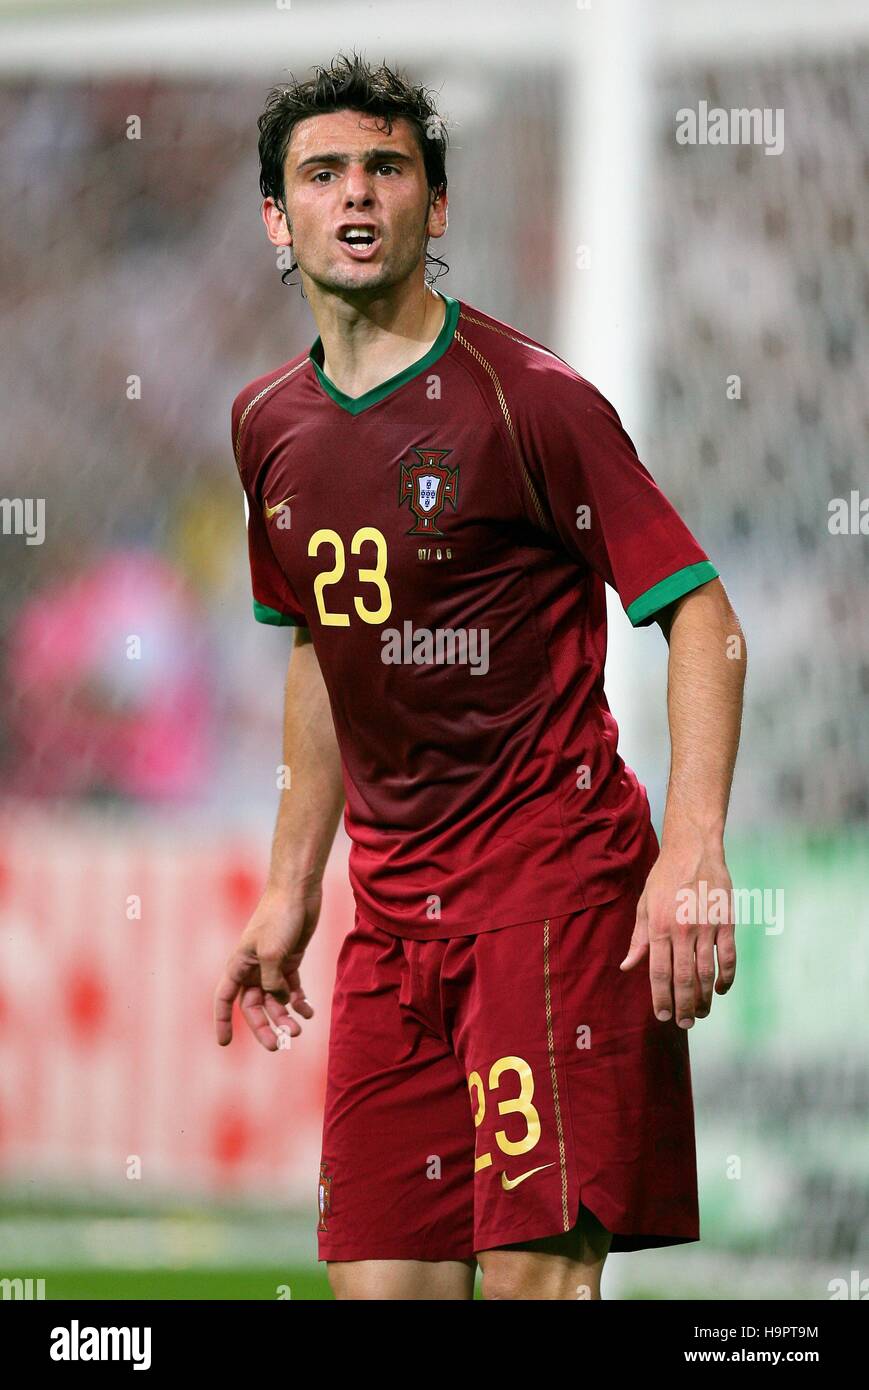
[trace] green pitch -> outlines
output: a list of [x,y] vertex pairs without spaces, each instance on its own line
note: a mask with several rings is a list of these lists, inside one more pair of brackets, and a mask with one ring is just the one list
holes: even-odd
[[280,1296],[294,1300],[331,1300],[332,1296],[326,1275],[309,1268],[288,1267],[284,1268],[244,1268],[215,1270],[125,1269],[53,1269],[38,1271],[19,1269],[9,1271],[10,1277],[45,1279],[45,1300],[181,1300],[204,1301],[225,1300],[276,1301]]

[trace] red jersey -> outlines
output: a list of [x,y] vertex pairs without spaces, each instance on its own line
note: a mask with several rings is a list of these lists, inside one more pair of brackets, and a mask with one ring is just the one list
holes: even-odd
[[411,366],[359,397],[347,397],[324,375],[322,343],[245,387],[232,406],[232,438],[245,495],[255,617],[265,623],[308,626],[328,693],[343,764],[351,883],[361,917],[402,937],[448,937],[573,913],[618,897],[652,835],[646,791],[616,751],[618,732],[603,689],[606,630],[605,582],[614,586],[633,625],[646,625],[661,607],[718,575],[708,557],[642,465],[610,402],[557,355],[493,317],[443,293],[445,325],[430,350]]

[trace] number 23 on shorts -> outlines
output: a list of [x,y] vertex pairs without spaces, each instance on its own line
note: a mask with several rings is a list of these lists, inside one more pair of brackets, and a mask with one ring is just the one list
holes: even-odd
[[[534,1080],[530,1065],[519,1056],[504,1056],[494,1062],[489,1070],[486,1088],[479,1071],[472,1071],[468,1078],[469,1093],[476,1104],[474,1116],[475,1127],[479,1130],[486,1114],[486,1090],[495,1094],[501,1089],[502,1079],[511,1074],[518,1076],[520,1089],[517,1096],[498,1100],[498,1115],[519,1114],[525,1119],[526,1132],[519,1140],[510,1140],[503,1129],[495,1130],[495,1141],[503,1154],[513,1156],[527,1153],[538,1144],[541,1134],[539,1113],[533,1104]],[[489,1152],[475,1155],[475,1174],[492,1165],[493,1155]]]

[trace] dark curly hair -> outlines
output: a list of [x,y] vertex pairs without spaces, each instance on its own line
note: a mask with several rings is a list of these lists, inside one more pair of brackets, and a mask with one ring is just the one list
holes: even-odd
[[[445,164],[448,136],[445,123],[438,113],[428,90],[412,84],[400,73],[389,68],[384,61],[375,71],[353,50],[352,58],[340,53],[327,68],[315,65],[313,77],[300,83],[292,75],[289,83],[272,87],[257,123],[259,131],[260,187],[263,197],[271,197],[286,214],[284,166],[293,130],[300,121],[321,114],[351,109],[376,118],[385,134],[392,134],[392,121],[403,116],[413,127],[422,154],[429,191],[434,198],[448,188]],[[428,257],[445,269],[439,257]]]

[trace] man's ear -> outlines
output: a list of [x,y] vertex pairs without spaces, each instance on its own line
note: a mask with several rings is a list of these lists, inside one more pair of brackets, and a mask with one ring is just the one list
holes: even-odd
[[275,198],[269,197],[263,200],[261,213],[268,237],[272,244],[276,246],[292,245],[292,231],[286,211]]

